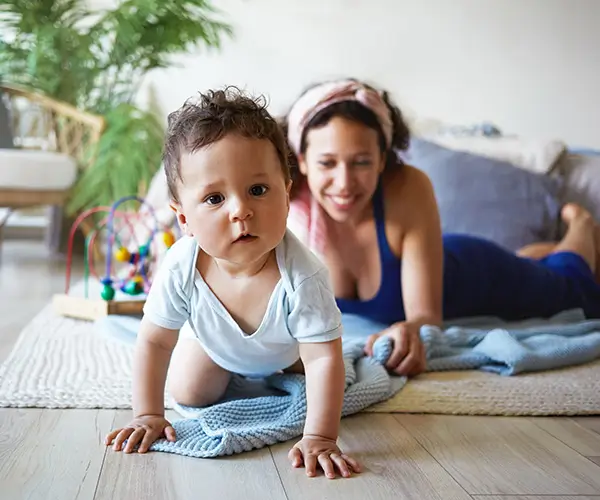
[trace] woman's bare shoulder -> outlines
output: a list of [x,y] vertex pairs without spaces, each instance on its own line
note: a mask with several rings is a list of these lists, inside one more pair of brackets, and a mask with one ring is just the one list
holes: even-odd
[[427,174],[415,167],[409,165],[405,165],[400,168],[386,172],[384,175],[384,194],[386,203],[393,212],[401,214],[407,212],[407,209],[430,203],[433,195],[433,186]]

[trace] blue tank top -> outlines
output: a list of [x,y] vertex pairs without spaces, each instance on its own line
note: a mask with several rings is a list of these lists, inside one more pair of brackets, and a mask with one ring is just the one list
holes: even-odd
[[405,319],[401,283],[401,261],[393,253],[388,243],[385,232],[385,225],[384,202],[381,182],[378,184],[372,200],[376,228],[379,258],[381,266],[381,280],[379,288],[375,296],[368,300],[336,298],[337,303],[342,313],[354,314],[387,324],[391,324]]
[[[443,239],[443,314],[445,319],[479,316],[492,316],[513,320],[535,317],[548,317],[566,309],[582,308],[588,318],[600,318],[600,287],[587,265],[579,255],[566,252],[551,255],[539,261],[520,257],[488,240],[466,234],[444,234]],[[393,254],[386,238],[384,204],[382,186],[379,182],[372,200],[381,270],[381,282],[376,295],[368,300],[335,298],[342,313],[353,314],[388,325],[405,320],[401,279],[401,260]]]

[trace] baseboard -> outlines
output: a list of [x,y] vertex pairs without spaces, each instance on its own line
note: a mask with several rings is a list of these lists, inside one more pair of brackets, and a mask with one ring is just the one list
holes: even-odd
[[[19,210],[12,213],[5,222],[1,229],[4,239],[25,239],[42,240],[45,238],[49,223],[48,216],[41,210]],[[6,209],[0,209],[3,211],[0,215],[2,217],[6,216]]]
[[46,227],[26,226],[8,226],[8,225],[1,229],[3,240],[39,240],[43,241],[45,237],[46,231]]

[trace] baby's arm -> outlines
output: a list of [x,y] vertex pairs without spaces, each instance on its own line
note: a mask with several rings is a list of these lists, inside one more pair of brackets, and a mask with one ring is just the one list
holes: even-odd
[[154,441],[164,436],[170,441],[175,441],[175,432],[172,426],[164,417],[164,395],[166,379],[170,358],[178,338],[178,330],[170,330],[157,326],[144,317],[137,337],[133,367],[133,410],[134,418],[126,427],[114,430],[106,437],[106,445],[110,445],[114,441],[114,450],[120,451],[126,439],[127,443],[123,451],[130,454],[139,443],[138,451],[142,453],[146,452]]
[[345,373],[343,359],[341,338],[326,342],[300,344],[300,354],[304,365],[306,381],[307,413],[303,438],[290,452],[289,457],[295,467],[299,467],[304,463],[307,475],[312,476],[316,475],[316,468],[319,464],[328,478],[334,478],[336,467],[342,476],[349,477],[352,471],[359,472],[360,466],[357,461],[343,453],[337,445],[345,388]]
[[345,375],[341,344],[341,338],[329,342],[317,343],[300,343],[300,353],[304,366],[306,379],[307,414],[304,431],[304,435],[318,436],[335,441],[338,437],[345,386]]

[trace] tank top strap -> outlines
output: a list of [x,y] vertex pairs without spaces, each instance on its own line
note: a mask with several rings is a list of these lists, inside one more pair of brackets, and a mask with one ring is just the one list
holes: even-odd
[[388,243],[385,231],[385,214],[384,205],[383,188],[381,180],[379,180],[373,198],[373,208],[375,220],[378,242],[379,250],[383,261],[391,258],[396,259]]

